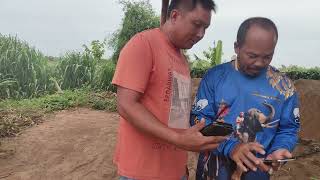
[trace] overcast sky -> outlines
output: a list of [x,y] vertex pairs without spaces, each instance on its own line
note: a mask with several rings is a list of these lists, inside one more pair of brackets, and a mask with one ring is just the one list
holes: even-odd
[[[47,55],[58,56],[69,50],[78,50],[82,48],[82,44],[87,44],[95,39],[102,40],[106,37],[108,37],[119,27],[123,14],[121,7],[116,0],[0,0],[0,33],[16,35],[38,49]],[[320,66],[320,59],[319,55],[320,49],[320,0],[306,0],[302,1],[296,0],[215,0],[218,7],[217,13],[213,16],[211,24],[203,40],[193,47],[189,52],[190,56],[194,53],[200,55],[202,51],[213,45],[214,41],[219,40],[223,41],[224,60],[228,60],[233,54],[233,43],[235,39],[237,30],[241,22],[249,17],[256,16],[264,16],[272,19],[278,27],[279,33],[279,39],[274,58],[272,64],[278,67],[282,64],[287,65],[293,64],[307,67]],[[160,13],[161,4],[161,0],[150,0],[153,7],[158,14]],[[111,51],[107,51],[107,56],[111,55]]]

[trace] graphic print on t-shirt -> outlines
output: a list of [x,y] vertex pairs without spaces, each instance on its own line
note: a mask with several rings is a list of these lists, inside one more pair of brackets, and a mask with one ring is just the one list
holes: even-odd
[[169,116],[168,125],[170,128],[185,129],[189,127],[189,121],[191,106],[191,79],[188,78],[176,72],[173,72],[172,81],[172,89],[171,104]]

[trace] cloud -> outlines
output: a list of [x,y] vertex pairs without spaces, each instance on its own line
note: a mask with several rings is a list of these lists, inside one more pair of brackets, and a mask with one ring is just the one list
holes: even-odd
[[[24,1],[22,0],[1,0],[0,5],[0,33],[5,34],[13,34],[27,41],[38,48],[46,54],[50,55],[57,56],[69,50],[73,50],[81,48],[82,44],[87,44],[91,41],[97,39],[101,40],[110,35],[119,27],[123,14],[122,9],[117,0],[57,0],[53,1],[33,0]],[[270,17],[278,26],[280,35],[274,62],[282,62],[287,65],[293,63],[300,65],[314,66],[319,65],[320,61],[314,58],[320,50],[318,45],[320,42],[320,25],[318,22],[320,15],[318,8],[320,4],[317,0],[297,1],[299,0],[270,0],[266,1],[258,0],[215,0],[218,6],[218,10],[217,14],[213,16],[212,25],[207,31],[205,38],[192,49],[189,54],[195,53],[199,54],[213,44],[214,40],[222,40],[224,48],[224,59],[230,58],[233,53],[233,44],[238,27],[243,20],[252,16],[263,16]],[[161,4],[161,0],[150,0],[151,4],[158,14],[160,14]],[[111,55],[110,50],[107,55]]]

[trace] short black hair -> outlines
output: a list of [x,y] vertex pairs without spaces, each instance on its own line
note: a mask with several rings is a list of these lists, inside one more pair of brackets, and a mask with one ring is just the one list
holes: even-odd
[[171,0],[170,4],[168,8],[167,14],[167,18],[169,18],[171,13],[174,9],[180,9],[178,8],[184,9],[189,11],[193,10],[196,6],[198,4],[199,4],[205,9],[216,12],[216,5],[214,1],[212,0]]
[[237,46],[241,47],[244,44],[248,30],[253,26],[258,26],[266,30],[273,30],[276,36],[276,41],[278,38],[278,31],[276,26],[274,22],[271,20],[267,18],[263,17],[251,17],[253,18],[246,19],[240,26],[237,33]]

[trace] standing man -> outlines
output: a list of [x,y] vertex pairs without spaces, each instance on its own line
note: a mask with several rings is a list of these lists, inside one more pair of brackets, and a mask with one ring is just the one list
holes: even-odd
[[[244,123],[245,130],[243,132],[239,124],[239,133],[243,133],[240,137],[248,136],[249,142],[235,138],[231,138],[223,143],[215,150],[211,152],[209,158],[205,153],[201,153],[199,157],[197,171],[197,180],[208,179],[216,179],[220,180],[235,179],[239,179],[242,173],[242,179],[249,180],[260,180],[269,179],[269,175],[272,171],[277,169],[279,164],[274,164],[270,167],[263,163],[262,158],[270,159],[274,160],[290,158],[298,139],[297,133],[300,126],[299,115],[298,116],[299,108],[298,97],[292,81],[287,77],[270,65],[278,39],[278,33],[276,25],[269,19],[261,17],[254,17],[246,20],[241,24],[237,34],[237,39],[234,45],[234,49],[237,55],[236,59],[230,62],[224,63],[209,70],[202,80],[199,87],[195,102],[205,102],[206,106],[199,109],[194,105],[191,118],[191,125],[194,125],[197,119],[205,118],[207,125],[216,120],[216,115],[219,110],[219,105],[222,101],[227,106],[228,112],[223,118],[226,123],[229,123],[236,127],[237,118],[240,114],[244,118],[241,124]],[[238,166],[239,173],[233,174],[235,169],[232,165]],[[244,117],[241,113],[245,112]]]
[[188,130],[191,104],[191,81],[188,63],[181,50],[190,48],[204,37],[205,31],[210,25],[212,11],[216,8],[213,0],[172,0],[169,6],[167,20],[161,27],[136,34],[125,46],[121,51],[113,81],[113,84],[117,85],[117,102],[120,119],[117,143],[115,152],[114,161],[118,168],[118,172],[122,179],[156,180],[178,180],[186,178],[187,154],[186,150],[195,151],[207,150],[216,148],[219,142],[223,141],[226,137],[203,137],[199,131],[204,127],[204,121]]

